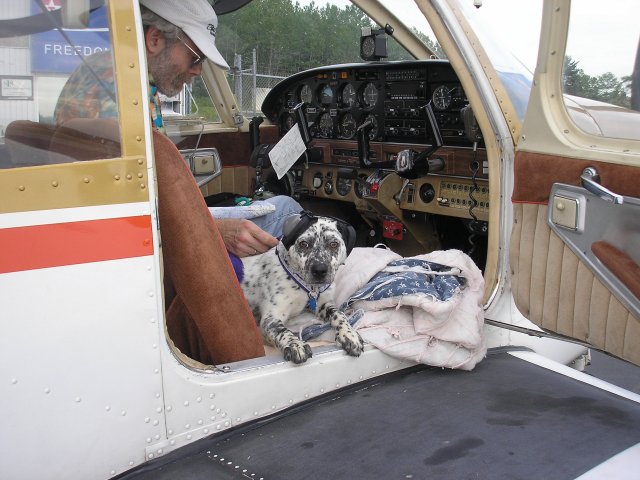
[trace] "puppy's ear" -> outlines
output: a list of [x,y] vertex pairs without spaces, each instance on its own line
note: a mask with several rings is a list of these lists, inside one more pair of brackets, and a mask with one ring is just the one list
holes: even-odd
[[342,236],[345,243],[347,255],[348,256],[354,247],[356,242],[356,232],[353,226],[346,222],[342,221],[337,221],[337,227]]
[[282,242],[284,246],[288,249],[295,241],[292,234],[300,220],[300,215],[291,215],[284,220],[283,227],[283,233]]
[[283,224],[283,236],[281,241],[287,250],[292,246],[300,235],[312,224],[316,222],[318,218],[309,212],[304,211],[297,215],[292,215],[286,218]]

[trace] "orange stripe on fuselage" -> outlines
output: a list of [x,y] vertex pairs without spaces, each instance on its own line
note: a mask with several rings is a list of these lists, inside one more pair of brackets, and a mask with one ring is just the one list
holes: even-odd
[[150,215],[138,216],[21,227],[0,229],[0,273],[5,273],[128,258],[153,255],[151,220]]

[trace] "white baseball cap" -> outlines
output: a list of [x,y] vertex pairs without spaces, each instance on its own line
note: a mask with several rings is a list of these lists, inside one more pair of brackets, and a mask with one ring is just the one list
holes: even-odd
[[138,0],[147,8],[184,31],[206,57],[222,68],[229,70],[229,66],[215,46],[216,32],[218,24],[217,16],[212,6],[205,0]]

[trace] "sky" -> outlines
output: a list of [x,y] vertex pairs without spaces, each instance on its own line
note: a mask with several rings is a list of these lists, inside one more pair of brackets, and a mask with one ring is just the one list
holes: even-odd
[[[572,7],[576,20],[572,21],[567,52],[588,75],[596,76],[609,71],[619,77],[631,74],[640,35],[640,0],[574,0]],[[536,63],[542,10],[542,0],[482,0],[482,6],[475,10],[477,15],[488,28],[499,44],[512,52],[533,72]],[[425,28],[426,23],[412,0],[382,0],[403,22],[422,30]],[[350,3],[346,0],[327,0],[341,7]],[[302,4],[308,4],[313,0],[297,0]],[[326,0],[315,0],[316,5],[324,4]],[[474,0],[462,0],[472,6]],[[433,37],[431,32],[424,32]]]

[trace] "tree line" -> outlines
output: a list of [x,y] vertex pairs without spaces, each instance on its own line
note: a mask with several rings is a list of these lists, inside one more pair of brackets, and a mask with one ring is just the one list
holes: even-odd
[[[361,28],[365,27],[380,28],[353,4],[340,9],[337,5],[318,6],[313,2],[305,6],[291,0],[253,0],[249,5],[234,12],[220,17],[217,38],[217,48],[232,67],[235,53],[243,56],[243,68],[248,67],[254,47],[257,52],[257,71],[262,74],[278,76],[285,76],[322,65],[350,63],[358,58]],[[388,40],[388,60],[408,60],[413,58],[393,40]],[[420,32],[416,32],[423,41],[431,48],[441,52],[436,42]]]
[[632,79],[631,75],[623,77],[620,79],[610,72],[605,73],[597,76],[591,76],[585,73],[579,66],[579,60],[574,60],[571,56],[566,56],[564,61],[563,80],[564,92],[567,94],[593,99],[627,108],[631,108],[631,100],[630,96]]

